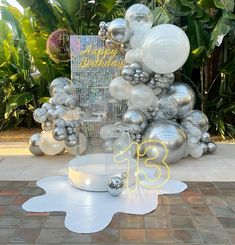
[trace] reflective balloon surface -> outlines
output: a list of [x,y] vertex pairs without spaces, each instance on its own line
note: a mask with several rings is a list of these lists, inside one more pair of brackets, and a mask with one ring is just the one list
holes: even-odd
[[184,117],[193,109],[195,104],[196,98],[195,94],[192,88],[188,85],[184,83],[180,82],[174,82],[166,91],[165,96],[174,98],[177,104],[177,107],[178,111],[176,115],[176,118],[180,118]]
[[147,118],[145,114],[145,113],[140,110],[136,109],[131,109],[124,113],[124,115],[122,121],[123,125],[127,127],[128,128],[130,133],[139,133],[145,130],[148,125]]
[[208,153],[214,153],[217,149],[217,145],[213,142],[211,142],[207,144],[208,149]]
[[33,114],[33,117],[35,121],[39,123],[43,123],[46,122],[47,118],[47,110],[44,108],[39,108],[35,110]]
[[31,138],[30,138],[28,143],[29,151],[33,154],[37,156],[45,155],[44,154],[42,150],[41,150],[39,146],[39,142],[41,135],[42,134],[39,133],[32,135]]
[[86,151],[88,146],[88,142],[87,138],[84,134],[80,133],[78,135],[79,141],[79,145],[77,145],[73,147],[68,147],[66,144],[65,148],[68,153],[72,155],[83,155]]
[[144,43],[142,47],[142,59],[144,63],[148,68],[157,73],[164,74],[174,72],[183,66],[187,59],[189,55],[190,51],[190,45],[188,37],[182,29],[174,25],[170,24],[162,24],[152,28],[146,35]]
[[109,88],[110,93],[115,99],[122,100],[128,99],[130,96],[130,92],[131,94],[132,87],[129,82],[125,80],[121,77],[117,77],[111,81]]
[[154,100],[155,96],[152,89],[145,85],[141,84],[136,86],[131,90],[130,102],[135,106],[138,108],[142,109],[146,109],[150,107],[152,104]]
[[118,44],[121,44],[126,42],[130,40],[131,36],[131,32],[129,28],[128,23],[125,19],[121,18],[116,18],[118,19],[114,19],[110,24],[108,28],[108,33],[110,37],[110,39],[114,42]]
[[39,145],[42,151],[47,155],[51,155],[51,156],[59,154],[63,151],[64,147],[64,142],[60,141],[57,141],[53,138],[52,131],[46,131],[48,132],[43,132],[39,141]]
[[131,30],[135,32],[138,31],[147,30],[151,28],[153,24],[153,16],[150,9],[145,5],[143,4],[135,4],[128,8],[126,13],[125,18],[129,23]]
[[[144,136],[144,140],[146,141],[151,140],[158,140],[164,143],[168,150],[168,154],[166,158],[166,162],[169,163],[173,163],[178,161],[183,158],[186,154],[187,150],[187,137],[182,127],[177,123],[167,120],[158,120],[160,121],[155,121],[151,124],[150,125],[145,132]],[[161,162],[166,153],[166,152],[162,145],[153,143],[146,144],[146,147],[150,145],[151,145],[151,148],[147,150],[147,156],[151,158],[156,157],[157,153],[158,154],[160,155],[156,158],[158,162]]]
[[187,116],[182,119],[182,123],[189,122],[194,126],[200,129],[202,133],[207,132],[209,128],[209,122],[207,117],[206,114],[201,111],[197,110],[192,110]]
[[203,155],[204,147],[202,144],[196,144],[195,147],[191,148],[189,151],[190,155],[194,158],[199,158]]
[[54,96],[54,89],[57,88],[63,88],[67,85],[70,85],[71,84],[71,80],[67,79],[69,78],[61,77],[57,77],[59,78],[54,79],[50,85],[50,90],[49,88],[51,96]]

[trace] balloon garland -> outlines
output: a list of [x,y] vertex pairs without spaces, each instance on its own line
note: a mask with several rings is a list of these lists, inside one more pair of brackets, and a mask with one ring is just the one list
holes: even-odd
[[[128,131],[133,141],[139,142],[151,140],[160,140],[167,146],[169,153],[167,159],[168,163],[176,162],[189,155],[195,158],[198,158],[207,153],[212,153],[216,151],[216,145],[212,140],[208,132],[209,124],[207,116],[202,112],[198,110],[193,110],[195,105],[196,97],[194,92],[190,86],[180,81],[175,81],[174,72],[181,68],[188,58],[190,51],[190,45],[188,37],[183,30],[176,26],[171,24],[163,24],[153,27],[153,16],[149,8],[142,4],[135,4],[128,9],[124,18],[118,18],[108,23],[100,22],[100,30],[98,34],[105,43],[106,48],[119,47],[125,54],[126,65],[123,68],[120,76],[111,81],[109,89],[111,96],[118,100],[128,100],[128,110],[124,113],[122,121],[119,126],[119,131]],[[101,131],[101,136],[105,141],[106,152],[115,151],[115,141],[123,142],[123,149],[126,145],[126,141],[120,141],[121,136],[117,134],[117,124],[103,127]],[[161,155],[161,149],[156,145],[151,144],[151,148],[146,151],[147,156],[151,158],[155,156],[157,152]],[[146,144],[146,149],[150,145]]]
[[[188,58],[190,51],[189,39],[183,30],[173,24],[164,24],[153,27],[153,16],[149,8],[142,4],[135,4],[128,9],[124,18],[119,18],[107,23],[102,21],[99,26],[100,30],[98,34],[106,48],[119,48],[125,55],[126,64],[121,71],[120,76],[113,79],[110,84],[109,89],[111,96],[118,100],[128,100],[128,110],[124,113],[122,122],[104,126],[100,132],[100,136],[105,140],[104,146],[105,152],[117,152],[125,148],[133,141],[139,143],[150,140],[158,140],[164,143],[168,149],[167,163],[176,162],[189,155],[197,159],[207,153],[212,153],[216,151],[216,145],[212,140],[208,132],[209,124],[207,116],[202,112],[194,109],[196,97],[194,92],[190,86],[175,79],[174,72],[182,67]],[[51,99],[34,111],[34,120],[42,124],[43,133],[32,136],[29,142],[29,149],[33,155],[58,155],[66,150],[73,155],[85,153],[87,146],[87,138],[82,132],[81,124],[83,113],[79,107],[79,102],[75,87],[69,79],[60,77],[54,80],[50,86]],[[160,145],[146,144],[146,155],[151,158],[157,153],[161,155]],[[118,181],[122,187],[121,180],[114,179],[110,184],[110,189]],[[133,149],[130,154],[133,158],[136,153]]]

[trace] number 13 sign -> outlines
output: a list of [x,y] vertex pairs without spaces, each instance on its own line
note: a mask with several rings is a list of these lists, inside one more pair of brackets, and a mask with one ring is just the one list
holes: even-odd
[[[126,178],[127,186],[128,190],[132,192],[136,191],[139,185],[143,186],[143,187],[152,189],[156,188],[160,188],[168,182],[170,178],[170,168],[166,162],[166,159],[168,155],[168,150],[166,146],[163,142],[156,140],[149,140],[143,142],[140,144],[133,142],[126,147],[126,148],[114,155],[114,163],[120,164],[127,163],[127,169]],[[129,187],[130,171],[130,152],[134,147],[136,151],[136,158],[135,185]],[[140,158],[145,156],[146,154],[152,147],[154,154],[150,154],[153,155],[144,160],[144,164],[145,168],[140,168]],[[148,170],[154,170],[155,172],[154,177],[149,177],[147,171]],[[162,178],[162,169],[166,171],[166,176]],[[152,162],[155,161],[155,163]]]

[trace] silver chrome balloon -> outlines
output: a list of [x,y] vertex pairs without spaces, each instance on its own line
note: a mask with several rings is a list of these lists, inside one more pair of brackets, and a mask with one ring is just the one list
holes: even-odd
[[59,77],[55,79],[51,82],[49,90],[52,97],[53,95],[54,97],[54,88],[63,88],[67,85],[71,84],[71,80],[67,79],[69,78],[61,77]]
[[53,123],[48,121],[44,122],[46,123],[42,123],[42,127],[43,131],[48,131],[53,129]]
[[194,92],[192,88],[188,85],[184,83],[180,82],[174,82],[166,91],[165,96],[173,97],[177,103],[178,111],[176,117],[177,119],[182,118],[186,116],[194,107],[196,99],[195,93]]
[[201,111],[197,110],[192,110],[187,116],[182,119],[182,123],[189,122],[194,126],[200,129],[202,133],[204,133],[208,131],[209,127],[209,122],[207,117],[206,114]]
[[60,141],[62,141],[66,139],[67,137],[67,133],[65,128],[61,127],[57,127],[53,130],[52,134],[55,140]]
[[210,133],[206,132],[202,134],[201,139],[202,142],[207,143],[211,142],[211,138]]
[[114,19],[110,24],[108,28],[108,33],[109,35],[111,40],[116,43],[119,44],[125,43],[130,40],[131,36],[131,32],[129,28],[128,23],[125,19],[121,18],[116,18],[118,19]]
[[174,82],[175,78],[174,73],[170,73],[168,74],[156,74],[154,75],[154,79],[156,82],[157,87],[162,88],[160,89],[165,89],[167,88]]
[[66,126],[66,123],[64,119],[60,118],[58,120],[57,118],[54,122],[54,127],[61,127],[59,128],[64,127]]
[[141,73],[142,71],[142,65],[140,63],[136,62],[131,64],[130,63],[130,67],[136,72],[137,71],[138,73],[138,69]]
[[217,149],[217,145],[213,142],[211,142],[207,144],[208,149],[208,153],[214,153]]
[[124,69],[122,71],[122,76],[125,80],[130,81],[132,81],[134,78],[134,74],[135,74],[134,70],[129,67],[124,67]]
[[29,150],[33,155],[40,156],[44,155],[44,154],[40,148],[39,145],[39,141],[41,136],[40,133],[38,133],[33,135],[32,135],[30,139],[29,140],[28,144]]
[[[167,120],[157,120],[150,124],[150,125],[146,130],[143,137],[143,141],[154,140],[158,140],[165,144],[168,150],[168,154],[166,158],[166,163],[173,163],[178,161],[183,158],[186,154],[187,150],[187,137],[185,133],[183,128],[177,123]],[[156,158],[157,162],[161,162],[166,153],[164,147],[160,144],[151,143],[147,143],[145,147],[151,145],[151,148],[147,150],[147,156],[151,158],[156,157],[157,153],[160,155]]]
[[128,127],[130,133],[140,133],[145,130],[148,125],[147,118],[145,114],[145,113],[140,110],[136,109],[130,109],[124,114],[122,122],[124,126]]
[[77,138],[76,134],[71,134],[73,135],[70,135],[66,138],[65,143],[68,147],[72,147],[76,146],[79,142],[78,137]]
[[111,178],[108,184],[108,192],[113,196],[118,196],[123,192],[124,188],[124,178],[123,178],[119,176],[115,176]]
[[35,121],[39,123],[43,123],[46,122],[47,118],[47,110],[44,108],[39,108],[35,110],[33,114],[33,117]]
[[203,154],[206,154],[208,152],[208,148],[207,144],[203,143],[202,142]]

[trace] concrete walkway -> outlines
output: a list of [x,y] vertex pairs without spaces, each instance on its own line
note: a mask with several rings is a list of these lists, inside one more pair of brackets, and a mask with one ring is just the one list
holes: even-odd
[[[31,155],[28,150],[26,143],[0,143],[0,181],[6,180],[9,181],[28,181],[37,180],[45,177],[57,175],[63,175],[67,174],[67,163],[75,157],[66,154],[52,157],[47,156],[37,157]],[[211,155],[206,155],[199,159],[187,158],[182,160],[176,164],[170,165],[171,169],[171,178],[178,180],[185,181],[235,181],[235,144],[219,144],[217,152]]]

